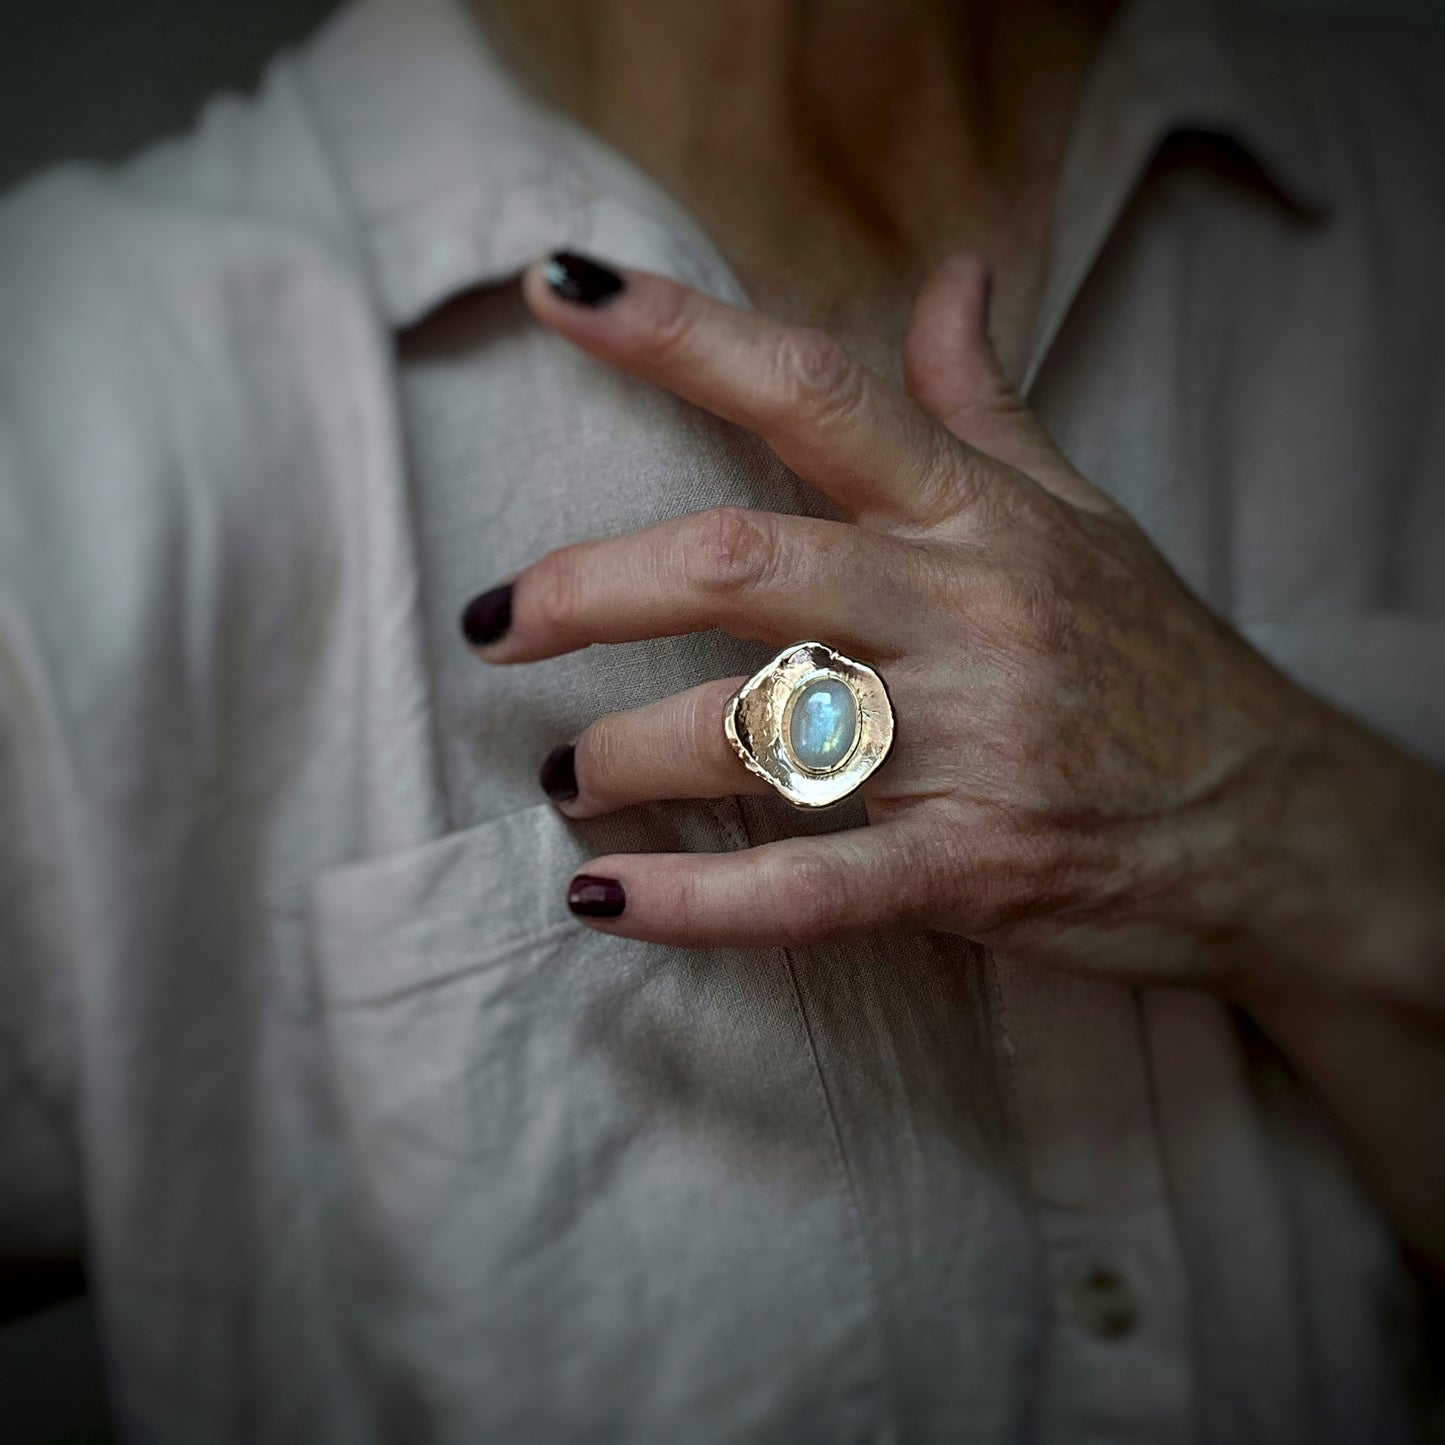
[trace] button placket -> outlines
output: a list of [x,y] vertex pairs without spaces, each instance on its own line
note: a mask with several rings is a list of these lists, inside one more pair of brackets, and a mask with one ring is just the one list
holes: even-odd
[[1194,1379],[1186,1278],[1162,1164],[1137,1004],[1132,990],[1044,971],[1008,959],[998,968],[999,991],[1011,1049],[1011,1082],[1027,1174],[1036,1202],[1044,1308],[1053,1319],[1037,1416],[1041,1440],[1130,1439],[1183,1442],[1192,1438]]

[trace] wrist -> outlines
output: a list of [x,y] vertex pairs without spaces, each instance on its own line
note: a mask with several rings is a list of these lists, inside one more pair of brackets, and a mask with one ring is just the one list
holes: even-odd
[[1206,830],[1213,840],[1187,890],[1196,928],[1215,958],[1224,991],[1249,1010],[1288,1008],[1291,995],[1329,994],[1445,1022],[1445,777],[1327,708],[1322,722],[1258,765],[1241,788],[1217,801]]

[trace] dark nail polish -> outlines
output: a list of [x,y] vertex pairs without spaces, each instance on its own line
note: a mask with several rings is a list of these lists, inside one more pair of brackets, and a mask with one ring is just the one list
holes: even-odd
[[572,303],[596,309],[606,305],[624,289],[624,280],[617,273],[585,257],[569,252],[558,252],[549,257],[543,268],[544,279],[555,294]]
[[500,640],[509,630],[512,619],[513,584],[508,583],[492,589],[473,599],[464,609],[461,620],[462,631],[468,643],[477,647],[485,646]]
[[554,749],[546,758],[540,769],[540,780],[542,788],[551,800],[559,803],[571,801],[577,797],[579,792],[575,770],[575,745],[565,744]]
[[583,917],[612,918],[620,916],[625,909],[625,894],[622,886],[618,880],[582,874],[574,877],[568,891],[567,902],[573,913]]

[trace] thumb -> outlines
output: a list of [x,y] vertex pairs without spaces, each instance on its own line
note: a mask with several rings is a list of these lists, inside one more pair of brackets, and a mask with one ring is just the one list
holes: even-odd
[[1004,372],[993,347],[988,328],[992,283],[989,265],[979,256],[960,252],[941,263],[923,286],[914,308],[903,350],[905,384],[912,396],[958,438],[1018,470],[1064,500],[1092,511],[1113,510],[1113,504],[1079,475],[1066,460]]

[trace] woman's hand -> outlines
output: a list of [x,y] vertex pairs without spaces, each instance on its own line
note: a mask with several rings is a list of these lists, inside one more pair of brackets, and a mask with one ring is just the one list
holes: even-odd
[[[1303,971],[1369,969],[1374,991],[1434,1009],[1443,999],[1438,898],[1445,813],[1440,779],[1289,683],[1188,592],[1137,526],[1068,464],[1001,374],[987,339],[987,270],[969,257],[947,262],[924,289],[905,343],[906,394],[861,368],[829,336],[728,307],[660,277],[628,272],[619,288],[575,257],[530,270],[524,292],[538,319],[589,352],[756,433],[842,512],[840,522],[723,508],[548,553],[471,614],[473,643],[507,630],[477,651],[488,663],[518,664],[587,646],[717,628],[776,647],[813,637],[875,666],[887,680],[899,726],[892,756],[863,786],[871,827],[715,855],[630,855],[597,859],[571,900],[591,925],[631,937],[682,944],[788,944],[901,924],[950,930],[1033,959],[1138,982],[1192,982],[1248,996]],[[575,795],[559,805],[576,818],[651,800],[764,791],[724,739],[723,708],[742,680],[732,677],[592,724],[575,743]]]

